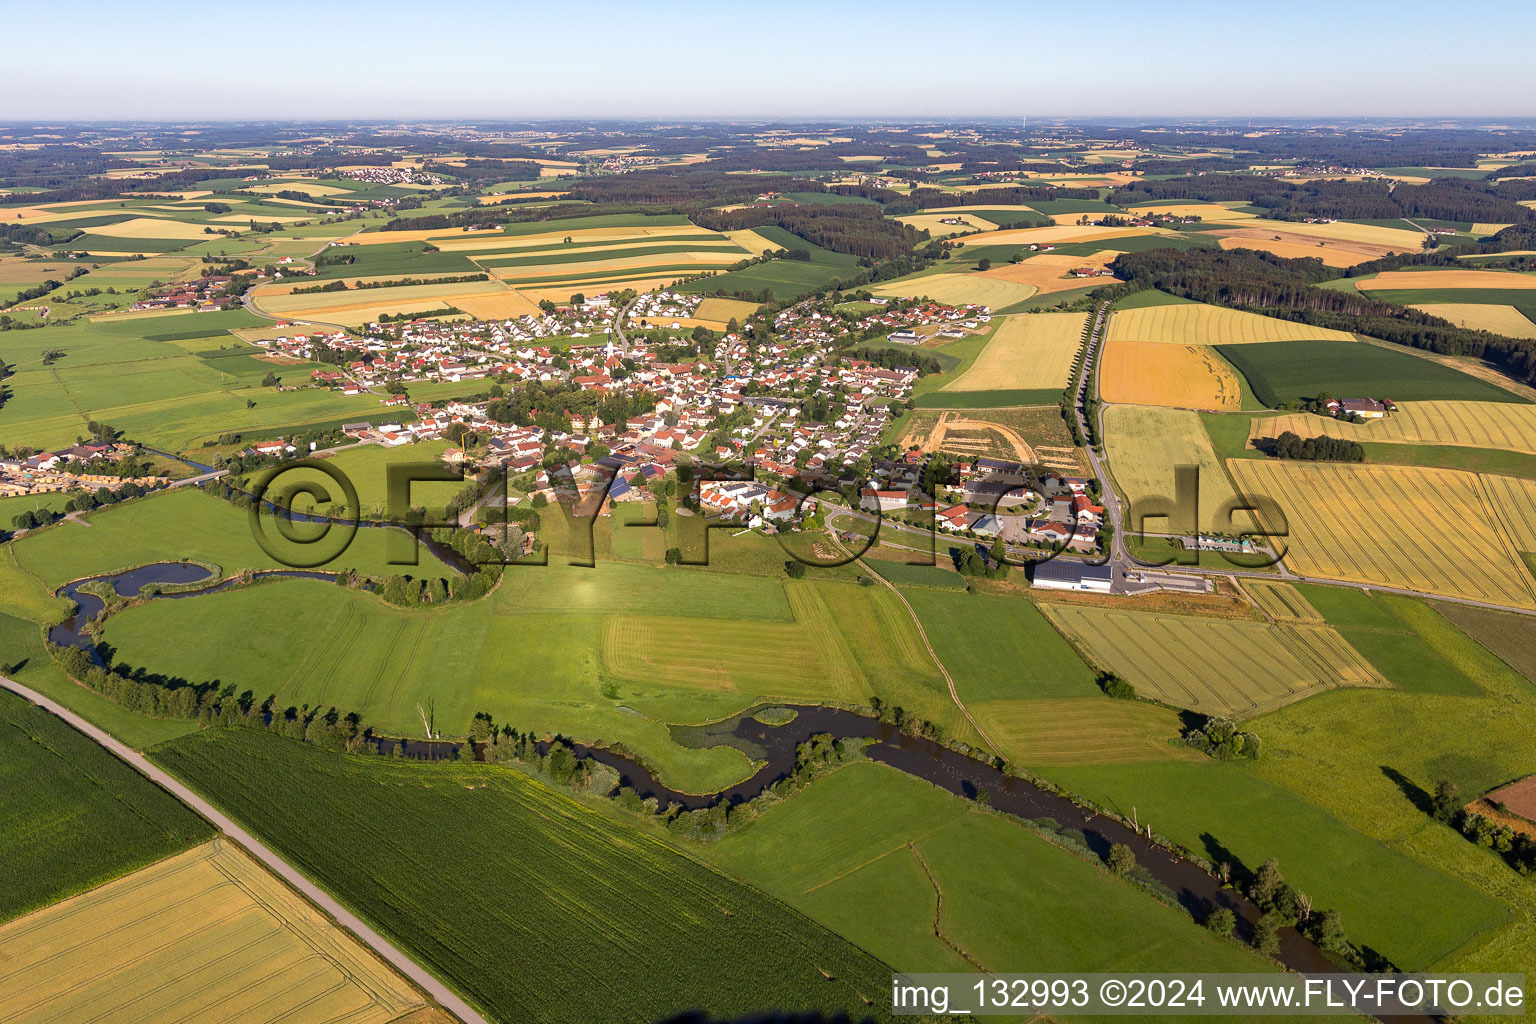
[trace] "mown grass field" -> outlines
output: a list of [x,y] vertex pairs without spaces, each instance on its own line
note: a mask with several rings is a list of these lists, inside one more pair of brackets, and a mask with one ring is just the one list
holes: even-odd
[[1322,339],[1350,342],[1354,339],[1347,333],[1215,306],[1193,303],[1174,303],[1135,307],[1119,307],[1110,320],[1106,340],[1154,342],[1182,345],[1242,345]]
[[1312,695],[1333,686],[1385,686],[1388,682],[1335,631],[1323,627],[1210,619],[1091,606],[1052,603],[1042,606],[1047,617],[1095,662],[1132,683],[1142,695],[1208,715],[1247,717]]
[[1422,592],[1522,607],[1536,607],[1534,582],[1476,476],[1448,470],[1352,464],[1233,460],[1230,465],[1244,491],[1273,498],[1287,521],[1285,565],[1301,575],[1403,587]]
[[1498,386],[1404,350],[1376,345],[1330,341],[1294,341],[1271,344],[1224,345],[1218,350],[1243,374],[1256,398],[1268,406],[1311,398],[1325,392],[1344,397],[1370,397],[1398,402],[1456,400],[1521,403],[1526,400]]
[[217,839],[0,928],[0,948],[9,952],[0,965],[0,1002],[18,1024],[91,1019],[142,1021],[173,1018],[183,1021],[260,1024],[288,1014],[314,1020],[344,1020],[352,1024],[385,1024],[429,1005],[425,997],[293,891],[225,840]]
[[[1153,901],[1123,881],[1036,836],[1006,816],[978,810],[961,799],[882,765],[867,763],[845,767],[703,851],[702,855],[841,933],[900,970],[1003,971],[1005,964],[1027,963],[1040,970],[1174,969],[1263,971],[1269,964],[1198,927],[1183,913]],[[1093,907],[1093,927],[1083,927],[1083,907]],[[943,940],[964,950],[969,962]]]
[[944,392],[973,392],[1062,389],[1067,385],[1076,355],[1081,346],[1087,315],[1078,313],[1044,313],[1005,317],[969,368],[942,387]]
[[[206,823],[165,792],[55,716],[5,690],[0,693],[0,779],[8,796],[4,829],[0,829],[0,920],[6,920],[107,881],[208,838],[213,832]],[[5,933],[0,931],[0,948],[6,948]]]
[[1238,410],[1242,404],[1242,387],[1233,371],[1207,346],[1178,346],[1153,342],[1111,341],[1105,348],[1098,378],[1101,396],[1105,402],[1137,405],[1210,410]]
[[783,904],[691,858],[642,829],[585,807],[510,769],[464,764],[424,765],[339,756],[265,734],[215,729],[156,749],[154,760],[185,779],[495,1019],[538,1022],[583,1019],[651,1021],[692,1007],[719,1017],[741,1016],[767,1008],[860,1012],[889,986],[889,969],[868,954]]
[[[1234,527],[1222,522],[1221,508],[1238,496],[1225,469],[1216,454],[1200,417],[1193,411],[1147,406],[1113,405],[1104,409],[1105,444],[1111,470],[1120,492],[1133,503],[1144,503],[1150,510],[1158,499],[1175,500],[1175,467],[1192,464],[1199,470],[1198,526],[1228,532]],[[1193,524],[1173,524],[1168,520],[1151,520],[1146,528],[1151,532],[1176,532],[1190,528]],[[1232,517],[1238,528],[1244,528],[1250,520],[1244,512]]]

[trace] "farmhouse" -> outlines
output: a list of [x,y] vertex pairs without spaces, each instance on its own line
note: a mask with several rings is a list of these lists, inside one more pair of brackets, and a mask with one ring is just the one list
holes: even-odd
[[1034,564],[1031,585],[1035,588],[1108,593],[1113,589],[1114,571],[1111,565],[1091,565],[1081,562],[1054,559]]

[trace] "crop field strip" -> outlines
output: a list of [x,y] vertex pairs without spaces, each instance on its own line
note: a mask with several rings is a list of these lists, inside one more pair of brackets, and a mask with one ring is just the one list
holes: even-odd
[[1523,553],[1536,554],[1536,481],[1496,475],[1482,474],[1479,478],[1491,506],[1498,510],[1500,520],[1517,550]]
[[944,273],[920,275],[876,284],[869,287],[871,293],[879,296],[920,298],[925,297],[937,302],[955,305],[972,304],[985,305],[994,310],[999,310],[1029,298],[1037,292],[1036,286],[989,277],[979,273]]
[[216,840],[0,927],[0,1006],[6,1007],[6,1024],[105,1019],[126,1024],[174,1019],[185,1024],[263,1024],[293,1018],[317,1024],[384,1024],[427,1005],[426,999],[300,897],[227,841]]
[[1252,716],[1336,686],[1384,687],[1390,684],[1334,630],[1324,627],[1222,620],[1047,602],[1041,608],[1063,633],[1101,665],[1131,682],[1139,692],[1174,706],[1214,715]]
[[1213,410],[1238,410],[1242,402],[1241,386],[1234,371],[1207,346],[1176,346],[1159,342],[1110,341],[1105,347],[1100,375],[1101,396],[1105,402]]
[[1286,565],[1302,575],[1400,587],[1422,592],[1527,608],[1536,607],[1536,587],[1475,476],[1454,471],[1417,467],[1384,467],[1326,463],[1302,464],[1265,460],[1237,459],[1229,463],[1243,490],[1272,497],[1287,519]]
[[1238,369],[1259,401],[1271,407],[1318,396],[1324,390],[1340,396],[1382,398],[1398,403],[1416,401],[1466,401],[1526,403],[1523,397],[1456,364],[1439,361],[1400,346],[1345,341],[1293,340],[1282,342],[1218,345],[1218,351]]
[[944,386],[943,391],[971,391],[1062,388],[1067,384],[1076,355],[1081,347],[1087,313],[1043,313],[1005,317],[970,367],[958,377]]
[[1316,611],[1301,592],[1290,584],[1276,581],[1245,579],[1242,583],[1242,588],[1260,610],[1273,619],[1311,624],[1322,624],[1326,619]]
[[1157,342],[1184,345],[1234,345],[1289,341],[1318,340],[1354,341],[1353,336],[1348,333],[1195,302],[1119,310],[1110,319],[1107,340]]
[[[578,803],[513,770],[476,764],[406,765],[379,758],[345,758],[276,737],[239,730],[213,730],[155,749],[154,758],[215,801],[495,1019],[541,1023],[579,1019],[653,1020],[685,1004],[720,1017],[741,1016],[767,1003],[860,1013],[889,983],[889,968],[787,906],[680,852],[662,839]],[[473,865],[475,870],[443,871],[444,863]]]
[[1359,424],[1301,412],[1254,418],[1249,431],[1252,438],[1272,438],[1287,430],[1304,437],[1324,435],[1366,442],[1412,443],[1499,449],[1536,454],[1536,405],[1469,401],[1400,402],[1396,412],[1384,418]]
[[1356,287],[1363,292],[1383,290],[1464,289],[1508,290],[1525,290],[1536,289],[1536,274],[1489,270],[1459,269],[1386,271],[1356,282]]

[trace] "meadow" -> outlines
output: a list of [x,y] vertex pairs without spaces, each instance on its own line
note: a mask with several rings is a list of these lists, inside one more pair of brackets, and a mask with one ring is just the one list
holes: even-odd
[[[8,795],[5,826],[0,832],[0,920],[7,920],[90,888],[205,840],[213,833],[209,825],[160,788],[52,714],[7,691],[0,691],[0,782]],[[0,930],[0,948],[5,948],[5,931]],[[0,995],[0,1005],[10,1004]]]
[[1522,607],[1536,607],[1534,582],[1474,475],[1447,470],[1350,464],[1236,460],[1230,464],[1241,489],[1273,498],[1286,518],[1285,565],[1300,575],[1402,587],[1422,592]]
[[429,1006],[427,999],[302,898],[226,840],[217,839],[0,928],[0,948],[9,952],[0,963],[0,1002],[18,1024],[89,1019],[148,1021],[174,1016],[178,1021],[259,1024],[287,1015],[357,1024],[384,1024]]
[[214,729],[156,749],[152,757],[223,808],[493,1018],[534,1022],[579,1019],[655,1021],[688,1006],[724,1018],[764,1008],[859,1012],[889,986],[889,969],[874,958],[783,904],[699,862],[634,824],[588,808],[511,769],[471,764],[395,763],[382,758],[340,756],[266,734]]
[[1060,389],[1067,385],[1087,321],[1087,313],[1042,313],[1005,317],[972,364],[942,388],[946,392],[971,392]]
[[1267,344],[1221,345],[1217,350],[1242,373],[1256,398],[1270,407],[1315,397],[1325,391],[1342,397],[1370,397],[1398,402],[1457,400],[1518,403],[1526,400],[1501,387],[1411,352],[1389,346],[1335,341],[1293,341]]
[[1324,435],[1366,442],[1381,442],[1490,448],[1536,454],[1536,403],[1461,401],[1405,401],[1398,404],[1395,412],[1383,418],[1356,425],[1334,418],[1302,413],[1292,413],[1253,419],[1249,432],[1252,438],[1273,438],[1288,430],[1304,437]]
[[[1239,496],[1216,453],[1200,417],[1192,411],[1143,406],[1113,405],[1104,409],[1105,447],[1118,490],[1131,502],[1147,502],[1153,508],[1152,499],[1175,499],[1175,467],[1189,465],[1199,468],[1198,525],[1230,533],[1232,525],[1222,522],[1221,508]],[[1151,532],[1175,532],[1189,528],[1188,524],[1171,525],[1167,519],[1149,519],[1147,529]],[[1246,513],[1236,513],[1232,520],[1242,529],[1248,521]]]
[[1144,306],[1120,306],[1111,317],[1106,337],[1109,342],[1122,341],[1155,342],[1182,345],[1244,345],[1324,339],[1352,343],[1353,337],[1347,333],[1215,306],[1182,302]]
[[1386,686],[1387,681],[1334,630],[1319,627],[1210,619],[1079,605],[1049,603],[1043,606],[1046,616],[1097,664],[1132,683],[1139,693],[1173,706],[1211,715],[1246,717],[1304,698],[1333,686]]
[[[701,851],[701,855],[848,937],[898,970],[1003,971],[1024,962],[1039,970],[1155,970],[1178,969],[1264,971],[1269,963],[1199,928],[1182,912],[1155,902],[1126,882],[1052,844],[1005,815],[979,810],[957,797],[877,763],[858,763],[842,768]],[[1083,927],[1083,907],[1093,907],[1093,927]]]
[[1242,406],[1242,389],[1237,377],[1222,359],[1206,346],[1178,346],[1153,342],[1111,341],[1105,348],[1099,374],[1100,392],[1104,402],[1212,410],[1236,410]]

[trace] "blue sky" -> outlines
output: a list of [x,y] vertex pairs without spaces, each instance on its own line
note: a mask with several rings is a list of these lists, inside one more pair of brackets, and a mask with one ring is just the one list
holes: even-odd
[[0,72],[0,120],[59,119],[678,117],[1043,116],[1526,116],[1534,114],[1530,84],[1536,4],[1362,0],[1230,2],[1118,0],[939,3],[731,2],[582,3],[404,2],[389,0],[167,8],[95,0],[65,5],[18,0],[8,6]]

